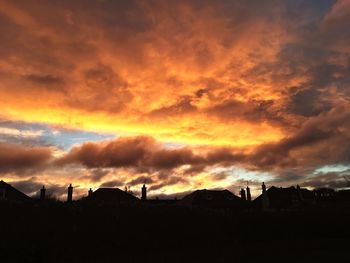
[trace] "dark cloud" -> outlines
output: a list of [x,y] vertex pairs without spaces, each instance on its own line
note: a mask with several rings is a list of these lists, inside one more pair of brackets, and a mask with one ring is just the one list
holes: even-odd
[[187,175],[194,176],[198,174],[198,173],[203,171],[204,169],[205,171],[206,165],[207,164],[198,164],[194,165],[192,164],[189,168],[185,169],[184,174]]
[[108,175],[110,171],[109,170],[101,169],[91,169],[91,173],[87,177],[90,181],[94,182],[98,182],[100,181]]
[[259,146],[249,158],[250,163],[260,168],[269,169],[294,167],[299,168],[315,167],[319,165],[323,165],[335,163],[344,163],[348,164],[350,160],[349,157],[350,144],[348,139],[350,134],[350,125],[349,127],[350,115],[347,106],[340,106],[331,111],[305,122],[300,129],[291,136],[276,143],[270,143]]
[[128,182],[127,181],[127,185],[133,186],[141,184],[153,184],[154,182],[154,181],[151,177],[147,176],[142,176],[138,177]]
[[213,175],[212,179],[216,181],[220,181],[225,179],[230,176],[229,175],[227,172],[220,172],[222,173],[217,173]]
[[0,143],[0,172],[3,173],[13,172],[20,173],[32,172],[36,171],[46,165],[53,158],[51,149],[47,147],[33,147],[16,144]]
[[259,146],[255,153],[251,156],[251,160],[253,164],[259,167],[264,168],[282,167],[297,166],[297,160],[290,156],[290,152],[299,148],[304,147],[311,146],[321,141],[328,139],[332,136],[331,132],[325,131],[310,127],[300,132],[289,138],[285,139],[278,143],[272,143]]
[[16,181],[11,182],[10,184],[19,190],[25,193],[30,196],[37,198],[40,194],[40,190],[43,186],[44,185],[46,189],[46,197],[57,197],[62,196],[66,194],[67,188],[66,186],[58,185],[59,184],[46,183],[40,182],[39,178],[33,177],[26,180]]
[[193,105],[192,104],[192,98],[189,96],[180,99],[177,103],[173,105],[167,106],[154,110],[148,114],[150,115],[148,116],[155,117],[167,118],[172,117],[178,115],[189,114],[194,112],[198,109]]
[[170,186],[175,185],[180,183],[183,184],[187,184],[188,182],[189,181],[185,178],[180,176],[170,175],[172,176],[161,177],[161,178],[160,182],[157,182],[157,183],[150,186],[149,189],[151,191],[157,190],[162,188],[166,186]]
[[236,120],[238,119],[250,121],[261,121],[268,118],[269,113],[269,109],[273,104],[272,100],[268,101],[264,100],[265,101],[258,101],[254,100],[246,102],[235,100],[226,101],[207,109],[207,113],[215,115],[220,118],[227,120]]
[[44,85],[48,85],[61,84],[64,82],[63,79],[57,76],[51,75],[42,75],[34,74],[24,75],[25,79],[26,79],[36,84]]
[[178,149],[160,149],[156,151],[149,155],[145,161],[146,166],[156,167],[162,169],[168,169],[188,164],[199,164],[206,161],[202,157],[194,154],[191,149],[185,148]]
[[58,161],[58,164],[75,163],[79,163],[91,168],[100,167],[127,167],[138,166],[143,162],[145,162],[148,156],[154,148],[158,148],[159,147],[154,139],[147,137],[132,137],[128,138],[123,138],[112,141],[109,141],[101,143],[96,143],[88,142],[78,147],[74,147],[69,153]]
[[285,186],[286,184],[290,184],[293,182],[297,182],[304,181],[305,177],[311,172],[314,171],[311,169],[306,172],[302,170],[298,169],[296,171],[290,170],[287,169],[283,170],[278,173],[278,176],[273,179],[269,181],[269,183],[274,185]]
[[34,181],[37,179],[35,178],[31,178],[27,180],[17,181],[11,182],[11,185],[21,191],[29,195],[31,195],[37,193],[41,189],[43,185],[38,182]]
[[120,187],[125,185],[124,182],[117,180],[111,180],[113,181],[108,181],[101,184],[100,187],[104,188],[103,187],[109,188]]
[[350,183],[343,177],[341,175],[340,177],[338,173],[327,173],[323,174],[318,174],[306,180],[301,185],[301,186],[313,188],[317,188],[328,187],[337,189],[340,188],[345,188],[350,187]]
[[57,161],[57,164],[61,164],[78,163],[90,168],[94,168],[98,167],[102,168],[111,167],[117,168],[126,167],[141,168],[139,169],[149,168],[157,170],[176,168],[185,165],[193,165],[197,167],[204,165],[214,165],[219,163],[226,164],[224,163],[232,164],[240,161],[244,159],[244,155],[236,153],[228,148],[222,148],[214,149],[208,153],[196,154],[192,149],[187,147],[177,148],[166,148],[151,137],[138,136],[140,137],[126,137],[100,143],[94,143],[90,142],[74,148],[67,154]]
[[231,148],[227,147],[218,147],[220,148],[215,148],[207,153],[206,160],[207,161],[203,163],[206,164],[210,164],[212,165],[220,163],[220,164],[228,166],[237,163],[244,162],[247,156],[246,154],[239,150],[235,150]]
[[324,101],[322,102],[323,97],[323,93],[318,90],[314,89],[303,89],[305,90],[300,90],[293,94],[291,98],[291,103],[289,107],[291,111],[295,114],[305,116],[305,117],[316,116],[323,112],[327,111],[331,109],[331,104]]

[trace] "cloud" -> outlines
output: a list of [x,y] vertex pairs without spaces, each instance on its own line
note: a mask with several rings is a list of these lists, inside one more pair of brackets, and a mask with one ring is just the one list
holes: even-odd
[[58,164],[81,163],[81,164],[91,168],[96,167],[114,167],[137,166],[140,162],[140,160],[145,160],[151,149],[158,147],[155,141],[149,137],[137,137],[135,138],[128,138],[118,139],[114,141],[108,141],[101,143],[93,143],[91,142],[85,143],[79,147],[75,147],[65,156],[58,160]]
[[[231,166],[239,166],[256,171],[272,173],[276,182],[290,182],[304,178],[315,169],[328,164],[349,163],[350,61],[349,29],[350,6],[348,0],[302,1],[191,0],[185,1],[92,1],[38,1],[34,4],[24,1],[3,1],[0,5],[0,56],[0,94],[2,109],[1,118],[14,121],[1,122],[0,136],[3,173],[31,171],[49,164],[53,157],[46,145],[54,145],[65,150],[49,169],[55,170],[55,180],[62,180],[66,174],[75,169],[85,170],[78,174],[82,181],[97,184],[117,180],[136,183],[147,178],[155,189],[166,184],[171,185],[170,177],[183,178],[195,186],[208,183],[204,174],[216,168],[227,169]],[[79,129],[75,136],[62,132],[61,136],[49,135],[51,127],[61,127],[59,131]],[[28,123],[38,123],[45,125],[44,134],[35,134],[40,125],[31,127]],[[113,137],[100,135],[106,133],[122,137],[109,141],[89,142]],[[172,186],[181,192],[186,182],[180,180]],[[168,143],[181,146],[168,148]],[[159,177],[166,170],[167,177]],[[218,180],[224,185],[228,179]]]
[[250,158],[250,161],[258,167],[267,169],[295,167],[302,169],[335,163],[349,163],[348,155],[350,147],[348,140],[350,133],[350,128],[348,124],[350,118],[348,105],[340,106],[305,122],[300,129],[291,136],[276,143],[265,144],[258,147],[255,152]]
[[45,85],[60,84],[64,81],[62,79],[56,76],[50,75],[44,75],[30,74],[25,76],[24,77],[24,78],[36,84]]
[[238,154],[227,148],[221,148],[215,149],[206,153],[195,153],[194,149],[188,147],[172,148],[167,148],[153,138],[144,136],[138,136],[136,137],[123,137],[113,140],[93,143],[89,142],[75,147],[64,156],[56,161],[56,164],[63,165],[74,163],[80,164],[90,168],[107,168],[112,167],[116,168],[127,167],[145,169],[167,170],[187,165],[193,165],[198,168],[201,165],[213,165],[226,162],[232,164],[245,158],[243,154]]
[[[109,141],[93,143],[86,143],[73,149],[56,162],[60,164],[66,164],[75,163],[83,165],[89,168],[129,168],[150,173],[163,170],[171,170],[186,166],[182,172],[185,175],[197,174],[213,166],[228,167],[236,165],[246,167],[250,169],[274,172],[276,176],[280,176],[282,180],[291,180],[291,174],[301,174],[293,176],[293,180],[298,178],[307,170],[316,169],[323,165],[334,164],[348,164],[350,160],[348,156],[350,145],[348,139],[350,135],[350,128],[348,124],[350,120],[348,105],[341,105],[337,108],[306,121],[299,130],[290,136],[275,143],[265,143],[251,149],[244,149],[229,147],[188,147],[188,146],[173,148],[164,147],[161,143],[150,137],[124,137]],[[286,172],[293,168],[294,172]]]
[[34,172],[48,164],[53,157],[51,149],[47,147],[33,147],[15,144],[5,143],[0,142],[0,172],[4,174],[5,173],[18,172]]
[[154,181],[151,177],[141,176],[139,177],[138,177],[128,182],[127,185],[134,186],[134,185],[145,184],[150,184],[154,183]]
[[328,187],[337,189],[340,188],[346,188],[350,186],[348,181],[342,177],[340,177],[338,173],[327,173],[323,174],[318,174],[315,176],[306,180],[305,182],[300,185],[306,187],[317,188]]
[[331,109],[331,105],[327,103],[322,103],[323,94],[319,91],[315,89],[303,89],[305,90],[300,90],[293,94],[291,100],[290,109],[293,113],[307,117],[314,116],[316,116],[323,112],[327,111]]
[[[225,123],[229,116],[215,120],[216,131],[211,131],[206,109],[223,101],[236,101],[225,90],[242,90],[250,97],[249,86],[243,86],[241,81],[233,80],[250,68],[242,62],[250,58],[270,53],[264,51],[269,46],[260,44],[269,34],[275,12],[283,11],[283,5],[271,0],[263,4],[237,1],[232,2],[222,1],[214,2],[182,1],[165,4],[161,1],[143,2],[86,1],[83,6],[78,2],[67,1],[47,3],[40,1],[37,5],[5,0],[1,8],[0,33],[10,40],[11,45],[4,44],[1,77],[0,93],[6,95],[4,109],[7,114],[15,114],[14,118],[30,121],[48,122],[75,128],[84,127],[94,129],[97,125],[114,132],[138,134],[141,128],[148,135],[163,139],[210,142],[214,144],[221,144],[240,139],[246,145],[249,141],[238,133],[227,134],[223,131],[229,127]],[[271,125],[263,129],[279,138],[279,132]],[[234,123],[252,131],[256,128],[253,123]],[[263,132],[256,136],[260,142],[277,138],[265,138]],[[263,95],[249,101],[260,101],[258,105],[265,105]],[[211,91],[198,97],[198,90]],[[219,132],[224,142],[214,140]],[[190,127],[187,123],[194,118],[198,120]],[[206,130],[207,135],[199,134],[198,130]],[[250,55],[250,48],[256,50],[256,54]],[[27,113],[17,115],[15,109]],[[37,105],[42,111],[46,114],[38,114]],[[173,17],[174,9],[180,16]],[[273,26],[277,33],[282,29]],[[244,117],[250,116],[249,109]],[[223,75],[232,76],[228,80]],[[175,123],[172,118],[180,118]],[[70,112],[69,117],[64,112]]]
[[10,182],[10,184],[14,187],[30,196],[36,198],[40,196],[40,190],[43,186],[44,185],[46,189],[46,197],[61,197],[65,195],[67,191],[67,186],[53,183],[46,183],[42,182],[39,178],[35,177],[31,177],[31,178],[25,180],[15,181]]
[[11,185],[16,188],[25,193],[29,195],[34,194],[39,192],[42,187],[43,186],[39,183],[35,181],[35,178],[31,178],[28,180],[24,180],[11,182]]
[[124,185],[124,183],[120,181],[116,180],[111,180],[113,181],[108,181],[101,184],[100,187],[105,188],[105,187],[109,188],[120,187]]
[[192,105],[191,97],[187,95],[187,97],[180,98],[180,100],[174,104],[169,106],[165,106],[158,109],[152,110],[153,111],[149,113],[149,116],[153,117],[170,118],[178,115],[189,114],[197,110],[197,108],[196,107]]
[[91,173],[87,176],[85,177],[87,178],[93,182],[98,182],[100,181],[107,176],[110,172],[107,168],[107,170],[103,169],[91,169]]
[[[206,112],[216,116],[227,121],[234,120],[242,120],[254,122],[269,121],[269,119],[273,119],[273,114],[270,110],[273,105],[273,101],[264,100],[260,101],[253,100],[244,102],[237,100],[229,100],[220,103],[207,109]],[[274,117],[277,119],[277,116]]]
[[186,178],[179,176],[172,176],[168,177],[162,178],[162,180],[159,180],[157,183],[153,184],[149,187],[149,191],[153,191],[158,190],[165,187],[166,186],[171,186],[179,184],[188,184],[189,182]]

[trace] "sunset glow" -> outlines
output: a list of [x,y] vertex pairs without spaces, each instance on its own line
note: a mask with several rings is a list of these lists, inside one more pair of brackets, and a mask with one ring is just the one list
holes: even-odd
[[[59,198],[71,182],[76,188],[77,196],[86,195],[88,188],[129,186],[137,196],[143,183],[148,185],[150,196],[179,195],[194,189],[211,188],[227,188],[235,193],[249,183],[255,196],[262,181],[276,185],[300,185],[311,188],[321,186],[346,187],[343,176],[349,174],[350,128],[350,30],[350,0],[302,1],[206,1],[187,0],[173,1],[40,1],[15,1],[0,0],[0,106],[0,178],[9,182],[30,195],[35,195],[43,183]],[[327,169],[331,165],[345,167],[341,170]]]

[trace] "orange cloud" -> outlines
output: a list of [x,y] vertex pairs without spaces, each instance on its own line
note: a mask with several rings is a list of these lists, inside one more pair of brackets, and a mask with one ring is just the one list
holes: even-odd
[[[282,98],[270,80],[257,83],[249,71],[261,61],[274,61],[281,45],[284,41],[285,30],[280,26],[269,22],[262,16],[241,21],[215,15],[225,7],[220,4],[204,6],[198,9],[196,4],[181,2],[164,5],[160,2],[154,6],[149,3],[135,3],[130,6],[121,7],[132,12],[129,16],[124,11],[120,14],[125,21],[110,17],[107,7],[120,8],[117,4],[100,5],[90,2],[87,10],[82,11],[77,4],[59,6],[49,17],[45,14],[46,4],[39,8],[28,8],[24,5],[7,2],[2,7],[3,16],[14,32],[12,43],[15,51],[3,60],[3,75],[0,89],[4,115],[8,118],[49,123],[92,130],[110,131],[120,134],[147,134],[166,141],[200,144],[226,144],[243,146],[278,140],[283,137],[285,131],[263,118],[257,122],[246,120],[241,111],[223,113],[225,121],[216,114],[211,115],[211,109],[223,101],[236,101],[244,107],[254,108],[255,101],[262,102]],[[96,5],[107,13],[103,16],[93,9]],[[172,17],[175,8],[181,15]],[[111,25],[107,24],[108,18],[113,20]],[[199,97],[200,90],[207,90]],[[250,10],[244,9],[250,17]],[[187,106],[181,102],[187,99]]]

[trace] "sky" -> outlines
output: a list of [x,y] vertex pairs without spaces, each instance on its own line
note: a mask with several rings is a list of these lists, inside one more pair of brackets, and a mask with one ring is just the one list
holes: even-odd
[[151,0],[49,0],[0,0],[0,178],[33,197],[44,184],[52,196],[64,198],[68,184],[72,183],[75,188],[75,198],[86,195],[89,188],[110,187],[129,188],[135,195],[139,195],[141,186],[147,184],[149,196],[179,197],[196,189],[228,189],[237,195],[240,188],[250,185],[253,197],[259,195],[261,184],[280,186],[298,185],[311,189],[321,187],[345,188],[350,186],[350,0],[185,0],[173,1]]

